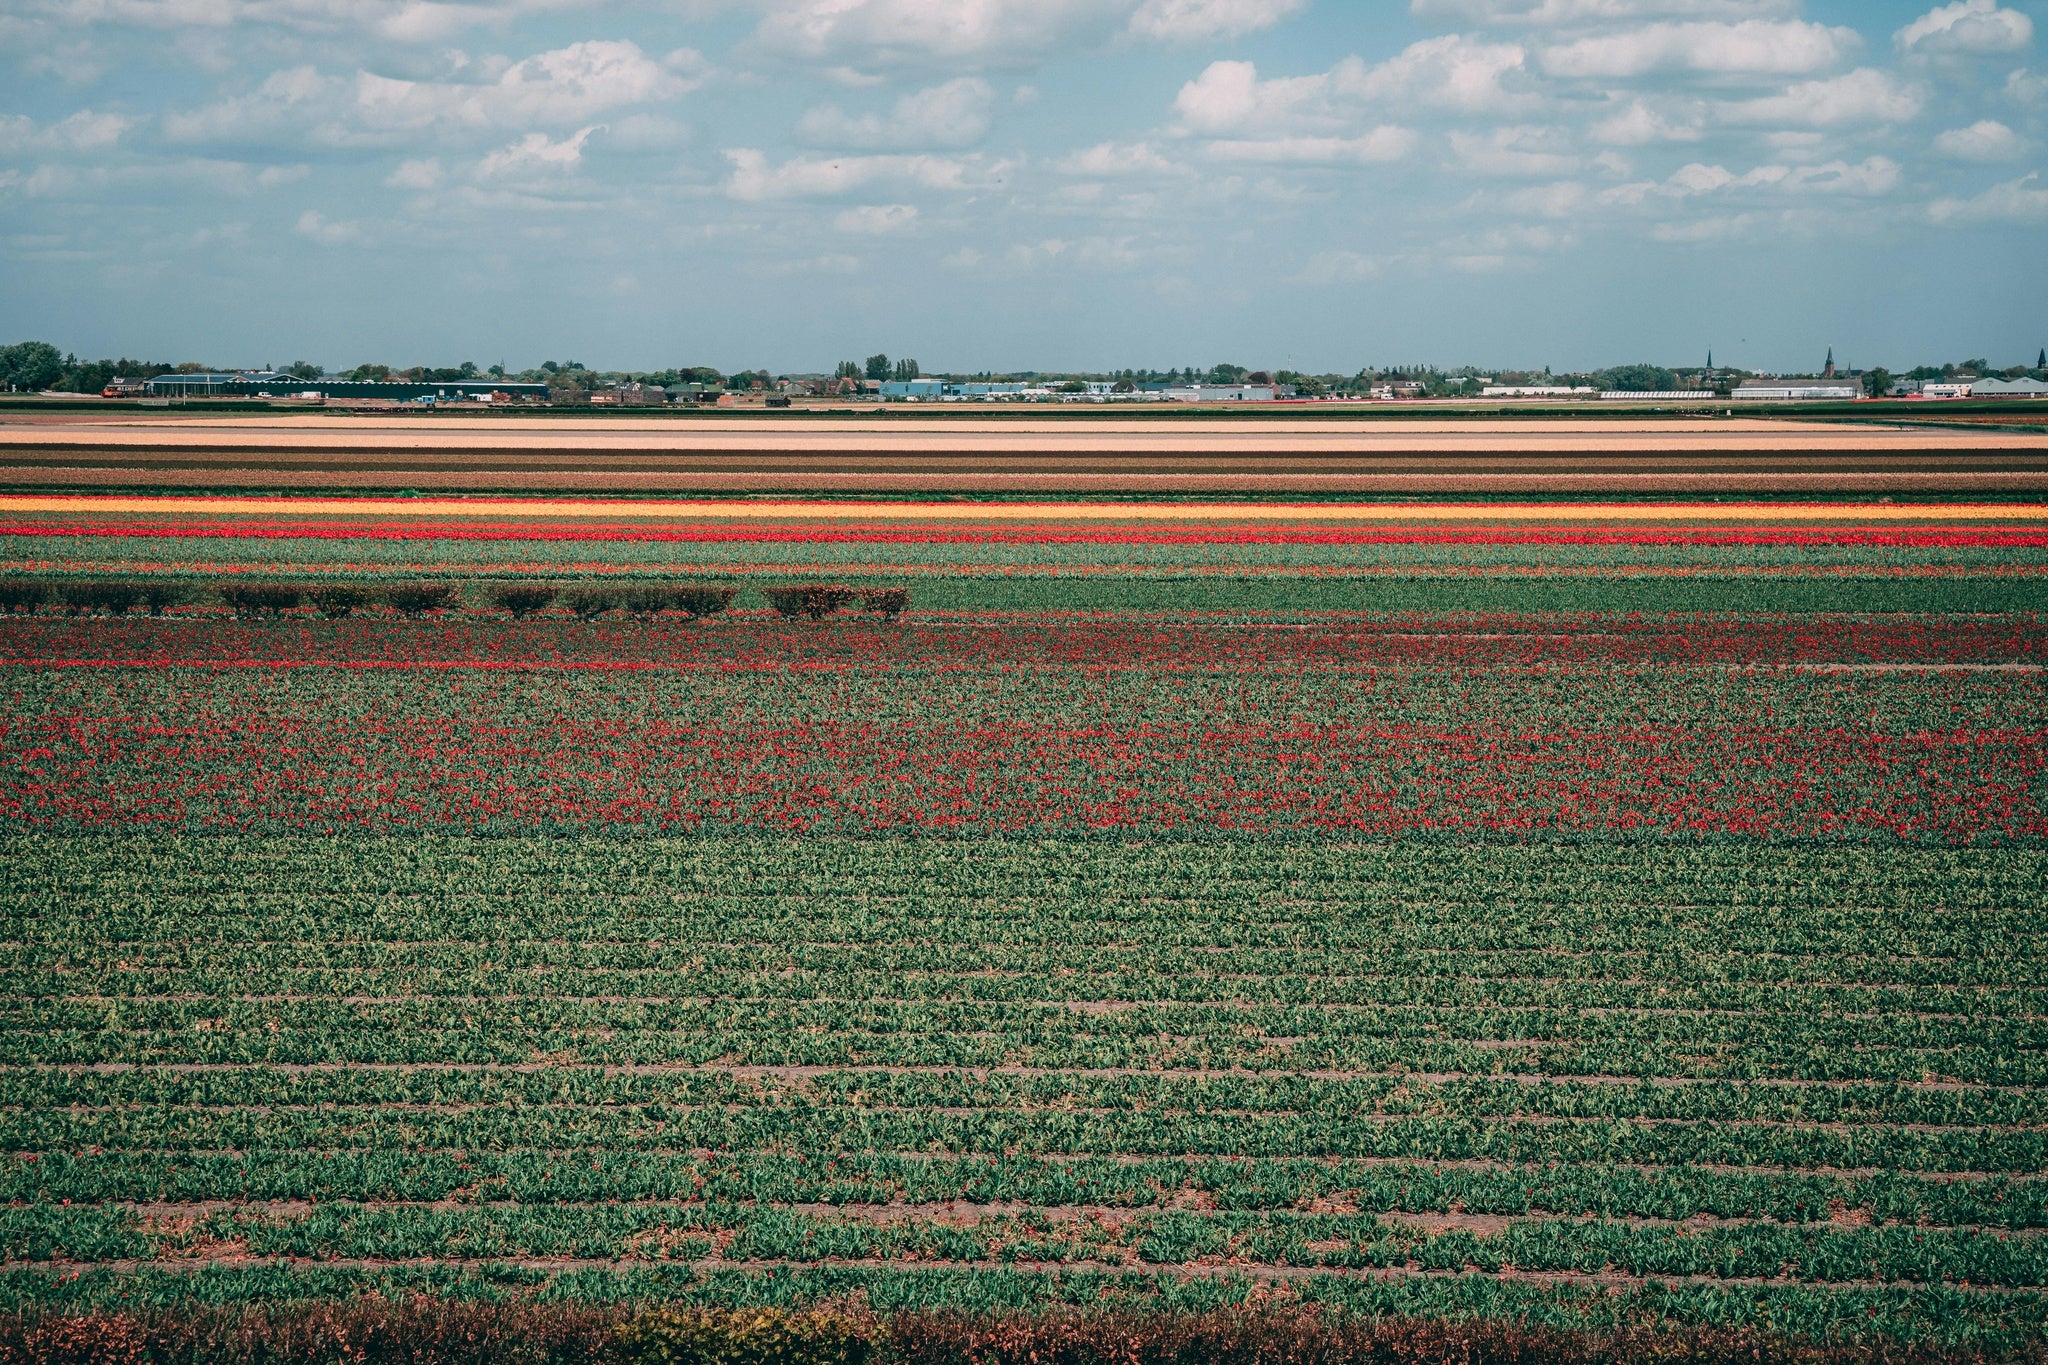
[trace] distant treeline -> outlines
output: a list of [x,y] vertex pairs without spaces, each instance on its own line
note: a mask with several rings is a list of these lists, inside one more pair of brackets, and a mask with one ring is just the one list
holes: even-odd
[[[831,375],[685,365],[650,371],[596,370],[576,360],[553,361],[515,372],[502,364],[398,367],[369,362],[336,372],[306,359],[263,367],[299,378],[339,377],[361,381],[453,382],[495,378],[544,384],[558,391],[588,391],[627,383],[746,392],[789,385],[822,393],[839,392],[872,381],[935,377],[953,381],[1054,383],[1071,380],[1103,380],[1130,385],[1279,383],[1305,396],[1363,394],[1384,385],[1404,385],[1431,397],[1477,396],[1485,385],[1588,387],[1641,392],[1724,386],[1756,373],[1729,366],[1673,367],[1638,362],[1594,371],[1560,372],[1468,366],[1447,369],[1427,364],[1364,367],[1353,374],[1266,370],[1231,363],[1163,369],[1133,368],[1098,371],[927,372],[916,359],[895,359],[879,352],[861,361],[840,361]],[[206,372],[218,367],[191,361],[175,363],[121,359],[83,360],[41,340],[0,346],[0,389],[13,392],[99,393],[114,379],[145,379],[164,374]],[[1892,381],[2032,377],[2048,381],[2048,348],[2043,348],[2033,366],[1994,367],[1985,357],[1918,366],[1896,372],[1880,368],[1849,371],[1869,392],[1882,394]]]

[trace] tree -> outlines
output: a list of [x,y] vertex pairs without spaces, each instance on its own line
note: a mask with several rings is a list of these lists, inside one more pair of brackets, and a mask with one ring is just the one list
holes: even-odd
[[300,360],[293,363],[282,372],[291,377],[304,380],[315,380],[321,378],[325,371],[320,365]]
[[850,360],[838,362],[834,372],[834,379],[859,379],[863,377],[863,371],[860,363]]
[[867,358],[864,365],[865,377],[870,380],[883,381],[890,377],[890,361],[886,354],[878,353]]
[[1645,363],[1615,367],[1600,373],[1600,384],[1611,391],[1642,392],[1668,391],[1677,388],[1676,375],[1668,369]]
[[890,377],[896,380],[906,382],[918,379],[922,372],[918,361],[907,358],[896,362],[890,372]]
[[1872,398],[1880,398],[1887,395],[1894,381],[1891,372],[1880,367],[1866,371],[1862,378],[1864,389]]
[[64,368],[62,354],[50,342],[26,341],[0,348],[0,383],[10,390],[20,389],[33,392],[49,388],[62,379]]

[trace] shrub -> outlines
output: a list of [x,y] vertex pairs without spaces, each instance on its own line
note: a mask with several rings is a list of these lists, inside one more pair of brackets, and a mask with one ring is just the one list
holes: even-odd
[[861,1365],[870,1355],[869,1329],[863,1324],[830,1312],[768,1309],[728,1311],[696,1309],[658,1311],[642,1315],[617,1329],[623,1359],[633,1365]]
[[633,584],[624,587],[620,592],[619,599],[626,610],[636,618],[650,617],[666,609],[673,599],[674,593],[673,589],[663,585]]
[[860,603],[863,610],[880,614],[886,619],[894,621],[909,604],[910,595],[907,589],[899,588],[864,589],[859,592]]
[[116,616],[124,614],[142,601],[143,593],[139,584],[123,580],[81,580],[59,583],[57,591],[58,600],[67,615],[104,612]]
[[39,581],[23,578],[0,578],[0,611],[9,614],[31,614],[48,596],[47,585]]
[[737,590],[730,587],[710,585],[682,585],[674,590],[675,606],[692,618],[703,618],[719,614],[726,610],[737,595]]
[[853,589],[841,585],[821,584],[797,584],[764,588],[763,593],[777,612],[787,618],[805,617],[817,621],[838,612],[857,596]]
[[506,584],[493,590],[490,598],[496,606],[516,619],[521,619],[544,609],[557,598],[558,590],[545,584]]
[[183,603],[189,599],[190,592],[186,584],[160,579],[142,580],[137,584],[145,612],[153,616],[160,615],[169,607]]
[[447,610],[459,606],[460,598],[458,590],[454,585],[437,583],[419,582],[396,584],[386,589],[384,595],[386,602],[403,615],[415,618],[422,617],[431,612]]
[[615,590],[607,586],[585,585],[572,588],[563,594],[563,603],[578,617],[587,621],[601,615],[616,605],[617,595]]
[[354,611],[367,605],[371,599],[370,591],[358,584],[332,583],[313,587],[306,596],[323,617],[336,618],[346,617]]
[[304,590],[295,585],[276,583],[229,583],[220,587],[219,595],[238,617],[250,617],[281,612],[298,606],[304,597]]

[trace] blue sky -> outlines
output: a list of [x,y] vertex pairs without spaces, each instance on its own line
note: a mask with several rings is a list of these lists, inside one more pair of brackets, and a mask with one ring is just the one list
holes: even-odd
[[600,367],[814,370],[880,350],[947,370],[1245,364],[1323,371],[1418,362],[1573,368],[1637,359],[1810,369],[1826,349],[1864,366],[1977,356],[2028,364],[2048,338],[2048,61],[2039,49],[2048,0],[1058,0],[0,0],[0,341],[37,336],[78,351],[238,365],[580,361]]

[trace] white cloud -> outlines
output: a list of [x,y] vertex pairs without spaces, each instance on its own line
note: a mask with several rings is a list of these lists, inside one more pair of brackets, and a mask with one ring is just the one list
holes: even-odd
[[440,3],[435,0],[48,0],[38,8],[67,26],[103,24],[189,31],[247,26],[252,30],[281,29],[317,36],[366,34],[396,42],[413,43],[437,41],[484,26],[500,27],[523,14],[581,6],[590,0],[493,0],[487,4]]
[[1420,41],[1382,63],[1370,67],[1356,56],[1346,57],[1325,74],[1260,79],[1253,62],[1228,60],[1213,62],[1179,91],[1173,107],[1181,132],[1240,137],[1260,133],[1337,134],[1355,130],[1370,112],[1427,108],[1463,113],[1502,113],[1526,104],[1527,97],[1509,86],[1522,73],[1526,53],[1519,45],[1488,43],[1456,35]]
[[0,115],[0,151],[34,151],[76,153],[106,150],[114,146],[126,132],[136,126],[137,120],[113,113],[99,113],[86,108],[52,124],[42,125],[24,115]]
[[1657,142],[1696,142],[1704,135],[1698,115],[1676,121],[1638,99],[1626,108],[1593,125],[1589,130],[1590,136],[1599,143],[1615,146],[1639,146]]
[[2039,106],[2048,102],[2048,74],[2038,74],[2023,68],[2010,73],[2004,87],[2004,94],[2011,101],[2026,107]]
[[1652,199],[1683,200],[1733,191],[1754,190],[1802,194],[1837,194],[1873,198],[1890,193],[1900,185],[1903,173],[1899,164],[1887,157],[1873,156],[1857,164],[1839,160],[1797,167],[1775,164],[1760,166],[1739,175],[1718,164],[1688,163],[1663,182],[1647,181],[1618,186],[1601,194],[1600,202],[1611,205],[1638,205]]
[[961,147],[977,141],[987,133],[996,93],[987,82],[977,77],[964,77],[902,96],[887,116],[871,113],[855,117],[832,105],[810,108],[797,125],[797,136],[810,145],[865,148]]
[[269,189],[299,181],[308,177],[310,173],[310,167],[304,164],[267,166],[256,174],[256,183],[259,188]]
[[1182,125],[1196,133],[1222,133],[1272,127],[1293,121],[1325,96],[1330,79],[1323,75],[1259,81],[1254,63],[1243,61],[1215,61],[1179,91],[1173,108]]
[[1404,158],[1417,144],[1417,136],[1409,130],[1392,125],[1375,128],[1357,137],[1303,136],[1262,139],[1211,141],[1205,150],[1211,159],[1269,164],[1363,164],[1388,162]]
[[1997,185],[1970,199],[1943,198],[1929,206],[1929,217],[1938,224],[1996,223],[2029,226],[2048,225],[2048,189],[2038,188],[2039,172],[2034,172],[2016,180]]
[[1562,181],[1550,185],[1530,187],[1505,196],[1504,203],[1512,212],[1556,219],[1575,217],[1582,211],[1588,197],[1587,185],[1576,181]]
[[528,174],[571,171],[580,163],[586,142],[604,125],[590,125],[570,136],[557,140],[551,139],[543,132],[531,132],[513,144],[490,153],[479,162],[475,174],[481,179]]
[[1147,142],[1131,143],[1106,142],[1072,153],[1057,163],[1057,169],[1071,175],[1103,178],[1170,173],[1181,169]]
[[1449,133],[1450,146],[1464,167],[1475,174],[1505,176],[1566,176],[1580,169],[1580,159],[1568,150],[1568,143],[1561,130],[1530,126],[1509,126],[1482,133],[1459,130]]
[[1266,28],[1305,8],[1309,0],[1144,0],[1130,21],[1130,31],[1145,39],[1190,42],[1232,37]]
[[914,205],[902,204],[862,206],[841,211],[834,218],[834,227],[842,232],[866,235],[891,235],[910,231],[915,225],[920,212]]
[[1999,162],[2014,160],[2026,150],[2026,143],[2015,131],[2003,123],[1986,119],[1966,127],[1945,131],[1934,138],[1933,147],[1944,155],[1977,162]]
[[1719,106],[1722,119],[1735,123],[1818,127],[1905,122],[1917,117],[1925,104],[1925,94],[1919,87],[1904,83],[1885,72],[1871,68],[1860,68],[1837,78],[1797,83],[1781,94]]
[[1386,266],[1384,259],[1349,250],[1334,250],[1310,255],[1296,279],[1309,283],[1360,283],[1377,278]]
[[299,130],[317,144],[342,145],[389,142],[396,135],[433,130],[491,130],[579,123],[613,108],[682,96],[700,83],[691,73],[701,65],[695,54],[684,50],[658,62],[629,41],[592,40],[541,53],[505,68],[495,79],[475,83],[397,79],[359,70],[353,77],[326,76],[310,65],[273,73],[255,91],[189,112],[164,115],[165,134],[177,141],[238,140],[275,137],[281,130]]
[[1653,19],[1686,18],[1738,20],[1775,17],[1798,12],[1799,0],[1411,0],[1410,10],[1417,19],[1462,25],[1521,24],[1533,26],[1560,26],[1608,22],[1640,22]]
[[752,202],[784,199],[828,197],[850,192],[878,181],[947,190],[969,188],[970,163],[962,159],[923,155],[888,155],[834,158],[798,157],[771,167],[763,151],[741,148],[725,152],[734,169],[725,189],[732,198]]
[[1130,18],[1130,0],[768,0],[756,39],[767,48],[802,59],[856,68],[901,65],[1004,66],[1029,65],[1046,53],[1110,35]]
[[442,180],[443,168],[438,159],[427,158],[406,160],[400,164],[384,182],[387,187],[422,191],[434,189]]
[[1512,86],[1515,77],[1523,73],[1527,53],[1520,44],[1492,43],[1456,34],[1418,42],[1373,68],[1339,67],[1342,92],[1365,100],[1404,105],[1411,103],[1466,113],[1503,112],[1527,102]]
[[360,245],[367,241],[367,234],[360,223],[331,221],[315,210],[307,209],[300,217],[296,226],[300,234],[322,245]]
[[1571,78],[1633,78],[1660,71],[1681,70],[1720,74],[1792,75],[1827,70],[1861,43],[1854,30],[1813,23],[1747,20],[1737,23],[1665,23],[1588,37],[1542,50],[1539,63],[1548,74]]
[[1935,8],[1894,33],[1894,44],[1902,54],[1935,56],[2000,54],[2023,50],[2032,39],[2032,21],[2026,14],[1998,7],[1996,0],[1962,0]]

